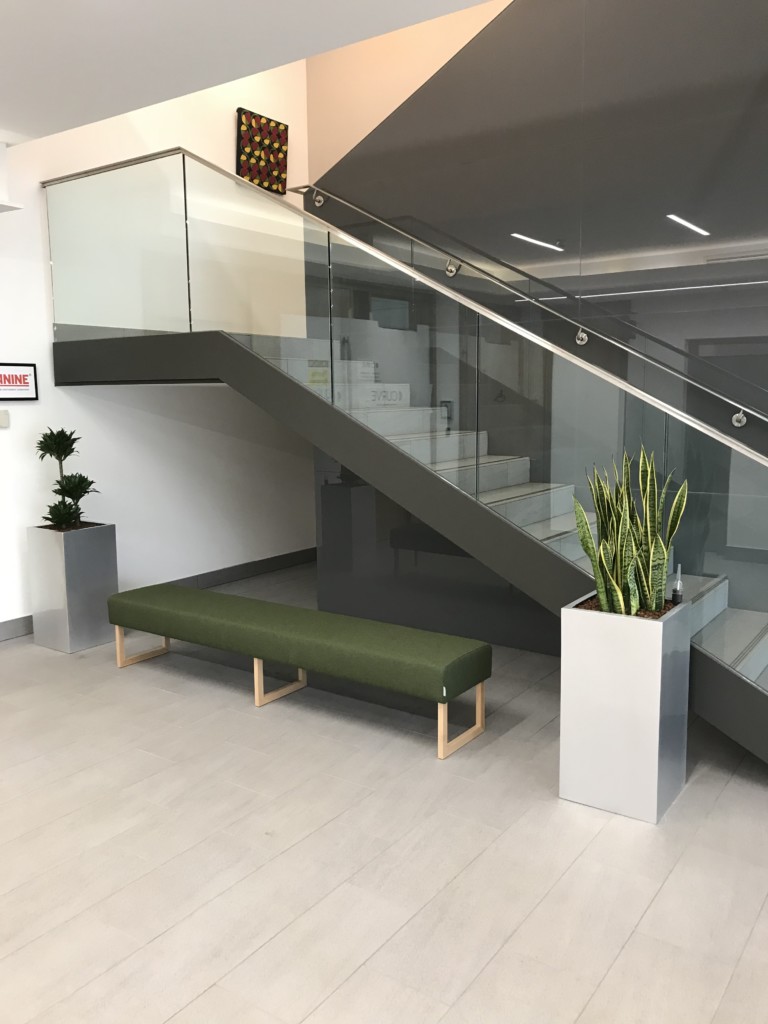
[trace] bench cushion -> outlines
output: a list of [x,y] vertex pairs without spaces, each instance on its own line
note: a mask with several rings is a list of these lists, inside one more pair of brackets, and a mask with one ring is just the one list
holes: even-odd
[[491,676],[491,646],[474,640],[407,627],[170,584],[162,584],[116,594],[109,598],[109,619],[112,624],[290,665],[444,703]]

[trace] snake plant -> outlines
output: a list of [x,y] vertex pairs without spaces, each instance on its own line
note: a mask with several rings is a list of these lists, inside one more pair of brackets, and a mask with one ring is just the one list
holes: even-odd
[[679,526],[687,502],[688,484],[684,482],[675,496],[664,528],[665,505],[671,480],[669,475],[659,494],[653,452],[649,459],[643,447],[639,462],[639,507],[632,492],[632,459],[624,453],[621,476],[614,462],[614,481],[612,485],[606,470],[603,478],[595,467],[593,477],[587,476],[596,515],[597,539],[593,537],[585,509],[575,497],[574,506],[579,540],[592,565],[599,604],[602,611],[634,616],[639,610],[662,611],[665,602],[670,544]]

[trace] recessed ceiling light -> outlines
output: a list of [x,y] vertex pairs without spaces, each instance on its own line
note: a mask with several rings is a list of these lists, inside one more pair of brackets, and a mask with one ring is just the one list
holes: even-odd
[[533,244],[560,252],[566,251],[559,245],[546,242],[518,233],[511,233],[511,237]]
[[674,214],[668,214],[667,218],[699,234],[703,236],[709,236],[710,232],[701,228],[682,218]]

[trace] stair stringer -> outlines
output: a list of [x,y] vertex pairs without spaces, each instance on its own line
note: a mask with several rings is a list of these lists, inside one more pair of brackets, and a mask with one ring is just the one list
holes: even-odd
[[163,334],[64,342],[53,345],[56,385],[224,382],[366,481],[548,610],[559,615],[560,608],[593,589],[592,579],[587,573],[399,449],[384,438],[255,354],[224,332],[210,331],[179,334]]

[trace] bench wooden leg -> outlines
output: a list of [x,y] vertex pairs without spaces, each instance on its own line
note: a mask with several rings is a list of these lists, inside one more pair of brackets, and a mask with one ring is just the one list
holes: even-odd
[[476,719],[475,724],[449,742],[448,737],[448,703],[438,703],[438,759],[444,759],[483,733],[485,729],[485,683],[481,682],[475,686],[475,699]]
[[142,661],[157,657],[164,654],[168,653],[170,649],[170,637],[163,637],[163,642],[161,647],[147,651],[128,657],[125,656],[124,628],[120,626],[115,626],[116,646],[116,661],[119,668],[127,667]]
[[254,659],[254,690],[255,706],[260,707],[307,686],[307,674],[305,670],[299,668],[297,680],[267,693],[264,688],[264,680],[263,661],[259,659]]

